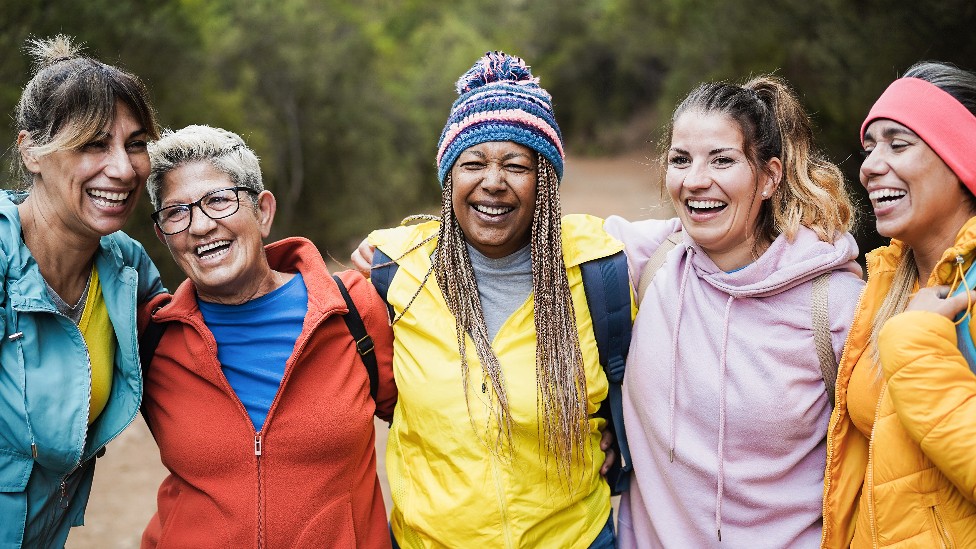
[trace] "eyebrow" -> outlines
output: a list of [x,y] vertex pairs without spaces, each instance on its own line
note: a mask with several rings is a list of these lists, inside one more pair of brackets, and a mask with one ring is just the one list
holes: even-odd
[[[731,151],[739,151],[734,147],[723,147],[710,150],[708,154],[709,156],[726,152]],[[691,154],[685,150],[678,147],[671,147],[670,150],[681,154]]]
[[[917,134],[911,130],[903,126],[886,126],[881,132],[881,138],[890,139],[899,135],[905,135],[918,138]],[[869,140],[876,141],[871,132],[867,131],[864,136],[865,141]]]

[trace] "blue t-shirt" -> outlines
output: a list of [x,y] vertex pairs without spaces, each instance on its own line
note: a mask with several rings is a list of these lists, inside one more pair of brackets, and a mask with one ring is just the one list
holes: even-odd
[[283,378],[286,363],[292,354],[298,337],[301,332],[308,305],[308,293],[301,274],[296,274],[290,281],[270,293],[240,305],[224,305],[197,300],[205,322],[215,338],[217,345],[217,355],[225,376],[250,416],[256,431],[260,431]]

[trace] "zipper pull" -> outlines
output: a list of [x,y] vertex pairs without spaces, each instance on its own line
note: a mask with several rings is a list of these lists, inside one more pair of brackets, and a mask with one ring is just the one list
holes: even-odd
[[262,456],[262,437],[260,433],[257,433],[254,438],[254,452],[255,456]]
[[59,501],[61,509],[64,510],[68,508],[68,505],[66,489],[66,478],[62,478],[60,485],[60,499]]
[[32,458],[36,460],[38,456],[38,452],[36,443],[31,443]]

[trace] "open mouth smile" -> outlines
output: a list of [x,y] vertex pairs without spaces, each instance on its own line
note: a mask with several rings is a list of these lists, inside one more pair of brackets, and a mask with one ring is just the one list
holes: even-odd
[[515,210],[515,207],[493,206],[475,204],[471,207],[479,213],[491,217],[499,217],[509,213]]
[[688,199],[685,203],[687,209],[693,214],[710,214],[719,213],[727,207],[727,203],[721,201],[710,199]]
[[892,205],[903,198],[908,195],[907,191],[887,188],[872,190],[869,194],[869,198],[874,208],[877,209]]
[[231,244],[231,241],[227,240],[218,240],[202,245],[196,247],[196,255],[201,258],[215,257],[225,252]]
[[94,189],[86,191],[89,197],[98,205],[104,207],[116,207],[125,204],[131,192],[113,192]]

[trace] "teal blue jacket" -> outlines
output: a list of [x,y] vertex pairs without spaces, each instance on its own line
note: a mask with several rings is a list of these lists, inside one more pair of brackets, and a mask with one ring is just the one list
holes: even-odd
[[71,320],[57,312],[46,291],[46,287],[37,264],[21,237],[21,221],[14,201],[21,201],[24,196],[0,191],[0,273],[3,277],[0,293],[0,401],[0,549],[63,547],[71,526],[82,525],[94,470],[94,457],[131,422],[140,409],[143,377],[138,356],[136,306],[164,290],[156,267],[140,244],[120,231],[102,238],[94,259],[108,312],[117,337],[112,388],[106,407],[94,423],[88,426],[91,374],[87,348],[80,330]]

